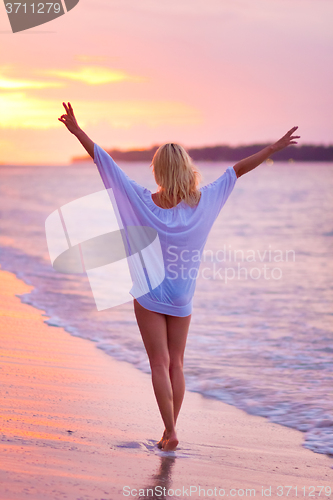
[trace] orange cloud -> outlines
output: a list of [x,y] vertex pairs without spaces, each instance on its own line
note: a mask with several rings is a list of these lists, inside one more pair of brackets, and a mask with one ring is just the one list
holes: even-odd
[[89,85],[98,85],[118,82],[123,81],[144,81],[144,78],[130,75],[123,71],[111,69],[106,67],[96,66],[84,66],[74,70],[48,70],[43,73],[66,79],[79,81]]
[[0,76],[0,88],[3,89],[13,90],[20,89],[39,89],[55,87],[64,87],[65,85],[59,82],[41,82],[30,80],[22,80],[5,78]]
[[[113,128],[130,128],[136,125],[147,125],[151,127],[156,127],[167,124],[174,125],[185,125],[202,123],[201,116],[198,110],[181,102],[169,101],[147,101],[77,101],[72,103],[79,124],[83,127],[96,125],[102,121],[109,123]],[[43,100],[28,96],[23,92],[0,93],[0,127],[14,129],[47,129],[62,126],[58,119],[64,111],[62,103],[57,100]]]
[[38,89],[59,87],[63,87],[64,83],[58,82],[40,81],[17,77],[18,78],[5,76],[3,74],[9,71],[7,70],[11,70],[11,67],[5,66],[0,67],[0,89],[12,90],[23,89]]

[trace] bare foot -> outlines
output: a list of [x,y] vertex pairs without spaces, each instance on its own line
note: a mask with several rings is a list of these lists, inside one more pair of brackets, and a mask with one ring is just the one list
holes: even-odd
[[162,448],[163,451],[174,451],[176,448],[179,442],[175,431],[174,431],[168,435],[166,435],[166,437],[163,443]]
[[163,435],[161,439],[157,444],[157,447],[160,449],[164,448],[163,447],[164,442],[166,438],[166,430],[164,430]]

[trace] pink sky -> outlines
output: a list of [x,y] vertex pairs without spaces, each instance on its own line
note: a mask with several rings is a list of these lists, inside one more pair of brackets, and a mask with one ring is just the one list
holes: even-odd
[[333,2],[329,0],[164,0],[82,0],[72,11],[49,23],[23,32],[12,34],[4,6],[0,4],[0,163],[63,164],[85,152],[79,143],[57,119],[63,112],[62,101],[71,101],[80,125],[93,140],[105,148],[147,147],[169,141],[179,142],[188,147],[229,143],[235,145],[256,142],[274,141],[294,125],[299,125],[301,143],[333,144],[333,95],[332,91],[333,17]]

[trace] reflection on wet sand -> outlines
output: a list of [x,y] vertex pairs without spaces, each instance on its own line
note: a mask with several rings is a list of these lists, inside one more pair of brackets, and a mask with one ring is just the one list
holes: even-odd
[[144,499],[148,498],[153,499],[165,500],[168,498],[167,491],[171,488],[172,480],[172,469],[176,461],[176,457],[172,456],[166,456],[160,458],[160,464],[157,473],[152,476],[150,484],[139,489],[138,490],[138,499]]

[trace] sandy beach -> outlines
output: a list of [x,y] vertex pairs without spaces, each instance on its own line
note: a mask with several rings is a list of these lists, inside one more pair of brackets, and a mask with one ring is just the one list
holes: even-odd
[[1,397],[0,470],[0,500],[30,499],[35,500],[106,500],[128,498],[221,498],[225,496],[249,496],[277,498],[333,498],[333,459],[328,456],[314,453],[302,447],[302,433],[270,422],[264,418],[250,415],[227,404],[187,392],[178,424],[179,446],[176,452],[164,453],[157,449],[156,443],[161,437],[163,428],[149,377],[129,364],[117,361],[95,347],[94,343],[71,335],[62,329],[46,325],[43,312],[21,302],[17,295],[27,293],[32,289],[9,272],[0,270]]

